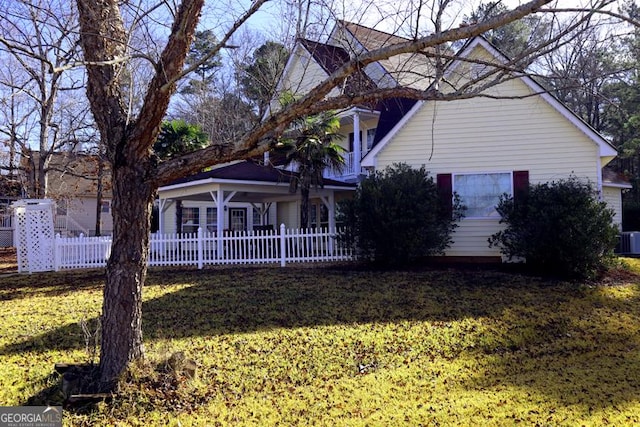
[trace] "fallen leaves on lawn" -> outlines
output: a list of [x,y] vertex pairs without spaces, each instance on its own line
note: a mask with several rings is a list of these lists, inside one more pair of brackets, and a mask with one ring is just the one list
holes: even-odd
[[[631,274],[622,282],[581,286],[490,270],[366,271],[358,268],[220,268],[204,270],[152,270],[144,290],[143,325],[148,361],[133,368],[120,384],[119,396],[110,404],[101,404],[89,414],[67,414],[67,425],[425,425],[567,425],[627,425],[640,422],[640,329],[640,283]],[[20,404],[46,387],[54,362],[84,362],[88,357],[81,325],[98,317],[101,300],[100,272],[20,276],[17,282],[0,281],[0,316],[7,321],[0,326],[0,401],[6,405]],[[168,359],[176,354],[194,363],[198,372],[192,375]]]

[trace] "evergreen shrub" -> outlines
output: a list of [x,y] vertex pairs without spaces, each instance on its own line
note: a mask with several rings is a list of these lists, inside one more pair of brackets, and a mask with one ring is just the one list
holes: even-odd
[[504,195],[500,200],[497,210],[501,217],[500,222],[505,224],[507,228],[489,237],[489,245],[499,247],[503,255],[511,259],[515,257],[524,258],[528,267],[537,273],[568,279],[586,279],[596,277],[612,258],[618,235],[618,229],[613,223],[613,212],[604,201],[598,200],[597,194],[590,183],[582,182],[574,177],[555,182],[531,185],[526,196],[516,201],[512,197]]
[[347,230],[341,237],[348,243],[354,245],[361,258],[381,265],[394,266],[406,265],[426,256],[441,254],[452,243],[451,235],[463,213],[463,208],[455,196],[452,205],[443,201],[436,184],[424,167],[417,169],[412,168],[406,164],[395,164],[382,171],[377,171],[364,179],[360,184],[353,199],[342,202],[338,220],[347,225]]

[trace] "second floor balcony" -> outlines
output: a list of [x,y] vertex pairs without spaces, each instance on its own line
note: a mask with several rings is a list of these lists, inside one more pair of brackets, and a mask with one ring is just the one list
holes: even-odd
[[324,177],[348,182],[353,182],[357,181],[358,177],[362,173],[360,163],[360,159],[357,159],[354,152],[346,152],[342,154],[344,158],[344,163],[343,167],[341,171],[329,170],[325,170]]

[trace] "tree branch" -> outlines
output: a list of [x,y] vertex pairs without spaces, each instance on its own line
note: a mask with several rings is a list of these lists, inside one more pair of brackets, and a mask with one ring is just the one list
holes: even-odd
[[151,179],[160,184],[164,184],[176,178],[196,171],[214,163],[224,162],[261,154],[269,148],[263,145],[283,132],[289,124],[299,116],[321,111],[318,106],[328,109],[344,108],[365,99],[370,101],[399,96],[424,97],[421,99],[435,99],[433,94],[429,97],[426,93],[407,88],[381,89],[375,94],[370,94],[364,97],[353,97],[343,96],[330,100],[323,100],[328,93],[346,78],[369,64],[400,54],[420,52],[445,43],[474,37],[494,28],[502,26],[533,13],[553,0],[533,0],[514,9],[479,23],[444,31],[424,37],[395,44],[368,52],[346,63],[304,96],[270,117],[249,133],[234,147],[216,145],[160,164],[156,176]]

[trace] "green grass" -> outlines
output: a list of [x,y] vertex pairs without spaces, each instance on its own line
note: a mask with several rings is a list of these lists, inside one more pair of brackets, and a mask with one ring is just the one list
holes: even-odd
[[[572,284],[489,270],[366,271],[344,267],[314,268],[289,267],[151,271],[144,293],[144,333],[148,361],[164,361],[169,354],[182,351],[199,365],[195,380],[155,372],[144,366],[135,367],[112,404],[101,404],[88,413],[65,412],[65,425],[257,425],[379,426],[415,425],[632,425],[640,423],[640,280],[629,271],[600,284]],[[0,276],[0,406],[61,400],[58,376],[52,375],[54,363],[81,363],[91,361],[80,322],[93,326],[100,311],[102,274],[95,271]],[[640,271],[640,263],[629,259],[630,271]]]

